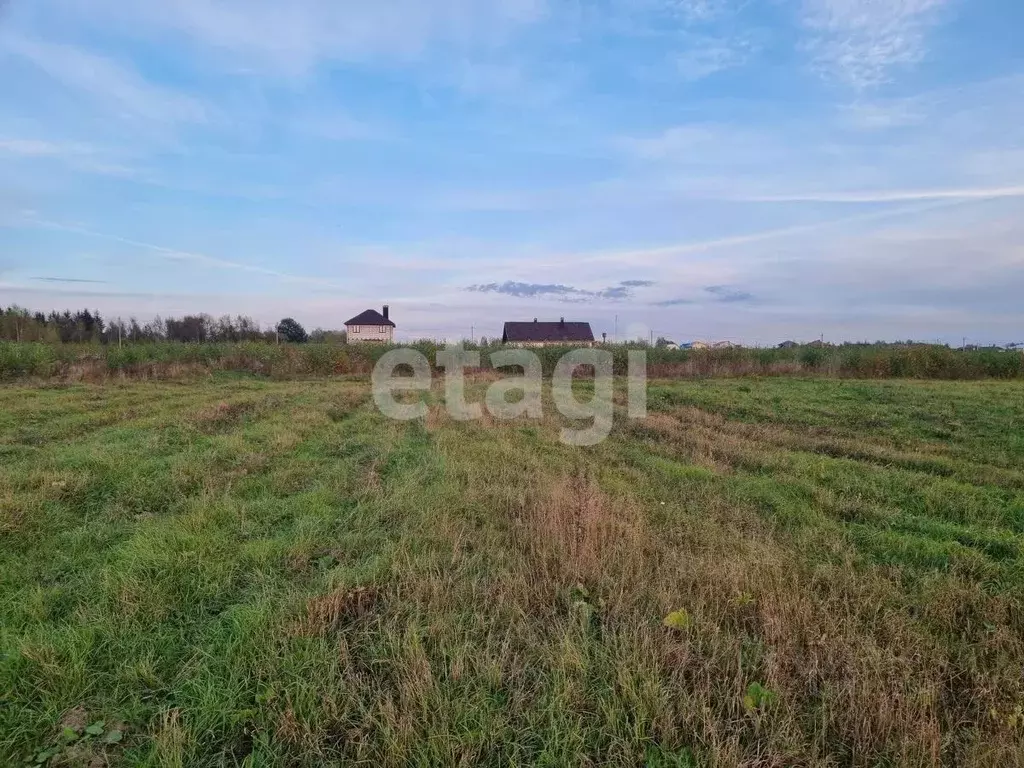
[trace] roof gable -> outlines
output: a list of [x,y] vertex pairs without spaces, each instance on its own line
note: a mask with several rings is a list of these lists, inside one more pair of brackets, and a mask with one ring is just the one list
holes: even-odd
[[504,323],[503,342],[592,342],[594,339],[590,324],[586,322],[534,322],[508,322]]
[[377,311],[372,309],[368,309],[343,323],[347,326],[354,325],[372,325],[396,327],[394,323],[388,319],[385,319],[383,315]]

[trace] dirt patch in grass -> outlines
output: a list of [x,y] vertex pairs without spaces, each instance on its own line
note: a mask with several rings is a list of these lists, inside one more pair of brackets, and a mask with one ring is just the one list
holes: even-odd
[[81,733],[89,723],[88,716],[88,712],[84,706],[79,705],[67,711],[62,717],[59,722],[59,728],[62,729],[66,728],[74,731],[77,733]]

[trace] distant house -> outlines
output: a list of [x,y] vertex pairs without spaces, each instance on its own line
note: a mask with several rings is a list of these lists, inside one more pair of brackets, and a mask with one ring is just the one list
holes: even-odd
[[389,343],[393,341],[393,333],[396,326],[389,318],[389,307],[384,304],[382,313],[369,309],[345,322],[348,343],[367,341]]
[[501,343],[516,346],[535,347],[571,345],[578,346],[593,346],[594,338],[589,322],[566,322],[563,316],[558,322],[539,322],[536,318],[531,322],[505,322]]
[[711,345],[713,349],[726,349],[735,347],[736,345],[729,341],[718,341]]
[[710,348],[708,343],[701,341],[694,341],[687,344],[686,348],[694,350],[705,350]]
[[787,340],[778,344],[778,349],[790,349],[795,348],[800,345],[796,342],[791,340]]

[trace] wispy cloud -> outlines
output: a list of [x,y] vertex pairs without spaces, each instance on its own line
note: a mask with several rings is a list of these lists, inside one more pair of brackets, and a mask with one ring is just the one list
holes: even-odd
[[23,221],[23,225],[60,230],[86,236],[120,243],[153,252],[166,259],[177,262],[187,262],[206,267],[236,270],[258,274],[276,278],[286,282],[307,284],[346,291],[347,287],[326,279],[296,275],[251,264],[218,258],[199,253],[170,248],[155,244],[93,230],[83,227],[35,218]]
[[359,119],[339,110],[329,109],[322,109],[318,111],[295,115],[289,115],[287,123],[294,131],[306,137],[331,141],[355,141],[393,138],[393,128],[375,124]]
[[652,306],[663,307],[677,307],[695,305],[709,302],[720,303],[743,303],[753,301],[755,297],[750,292],[728,285],[711,285],[703,288],[701,293],[693,296],[678,297],[652,302]]
[[664,307],[671,307],[691,305],[697,303],[694,299],[686,298],[674,298],[671,299],[653,302],[653,306]]
[[36,139],[0,138],[0,152],[29,157],[40,157],[57,156],[71,154],[79,154],[83,151],[81,145],[67,145]]
[[556,299],[560,301],[578,302],[593,299],[618,300],[630,298],[634,288],[654,285],[654,281],[644,280],[626,280],[615,286],[594,290],[562,284],[550,284],[509,281],[498,283],[477,284],[469,286],[464,290],[472,292],[493,293],[520,298]]
[[148,81],[130,65],[73,45],[43,41],[22,36],[8,35],[0,40],[0,51],[15,55],[27,61],[64,87],[86,95],[120,118],[151,121],[163,124],[185,122],[205,122],[209,116],[209,107],[196,97]]
[[962,205],[965,201],[959,198],[925,201],[919,205],[885,209],[804,224],[765,230],[738,235],[689,241],[647,248],[583,253],[572,254],[573,264],[585,264],[610,263],[655,265],[675,261],[675,257],[688,254],[708,252],[758,244],[769,241],[797,236],[852,224],[861,224],[893,218],[899,218]]
[[748,61],[754,50],[753,46],[746,40],[728,37],[705,37],[689,37],[683,44],[681,50],[673,56],[673,62],[677,72],[684,80],[695,81],[705,78],[719,72],[741,66]]
[[783,193],[760,196],[742,196],[733,199],[755,202],[824,202],[847,203],[876,203],[922,201],[959,200],[963,201],[978,200],[992,200],[1006,198],[1024,198],[1024,185],[1019,186],[937,189],[858,191],[849,192],[837,191],[827,191],[800,193]]
[[750,122],[697,120],[618,140],[622,155],[648,172],[648,190],[660,189],[679,198],[745,201],[867,202],[983,198],[1016,196],[1024,178],[1020,149],[1024,99],[1024,80],[1018,76],[994,79],[955,88],[934,88],[898,99],[864,99],[815,112],[812,118],[795,120],[787,115],[751,115]]
[[667,17],[679,19],[687,23],[706,22],[724,14],[732,5],[731,0],[626,0],[628,9],[634,10],[638,7],[642,8],[646,7]]
[[47,277],[31,277],[30,280],[52,283],[76,283],[99,284],[104,284],[108,282],[104,280],[85,279],[75,278]]
[[927,51],[927,33],[939,17],[939,11],[947,0],[884,0],[880,2],[866,2],[862,0],[805,0],[802,13],[802,23],[813,35],[808,47],[818,69],[861,89],[881,84],[889,80],[894,67],[917,64],[925,58]]
[[6,155],[17,160],[44,161],[59,162],[75,170],[117,177],[129,177],[137,175],[137,170],[98,148],[85,143],[16,138],[0,138],[0,155]]
[[175,0],[166,2],[126,4],[118,0],[60,0],[66,13],[74,14],[82,24],[118,27],[123,33],[156,37],[172,34],[185,39],[214,57],[279,74],[302,75],[325,61],[418,60],[435,48],[472,49],[497,45],[515,31],[544,17],[545,3],[540,0],[500,0],[491,3],[474,0],[442,0],[426,3],[416,0],[380,0],[371,3],[331,2],[304,0],[282,3],[275,0],[225,0],[213,4],[205,0]]
[[840,113],[843,123],[856,130],[867,131],[882,131],[897,128],[920,125],[926,120],[927,105],[919,98],[905,98],[901,99],[877,100],[860,100],[840,108]]
[[734,287],[725,285],[712,285],[704,288],[705,292],[712,295],[715,301],[726,303],[733,303],[750,301],[754,298],[752,294]]
[[560,297],[577,295],[581,293],[580,289],[571,286],[559,284],[545,284],[508,281],[501,283],[476,284],[467,287],[466,291],[485,293],[494,293],[523,298],[549,297],[553,296]]

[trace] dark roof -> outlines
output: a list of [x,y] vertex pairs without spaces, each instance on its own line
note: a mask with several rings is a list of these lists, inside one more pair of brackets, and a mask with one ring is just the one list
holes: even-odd
[[502,339],[503,343],[528,342],[591,342],[595,340],[589,323],[585,322],[505,322]]
[[368,309],[356,316],[345,322],[345,326],[352,325],[372,325],[396,327],[394,323],[377,311],[372,309]]

